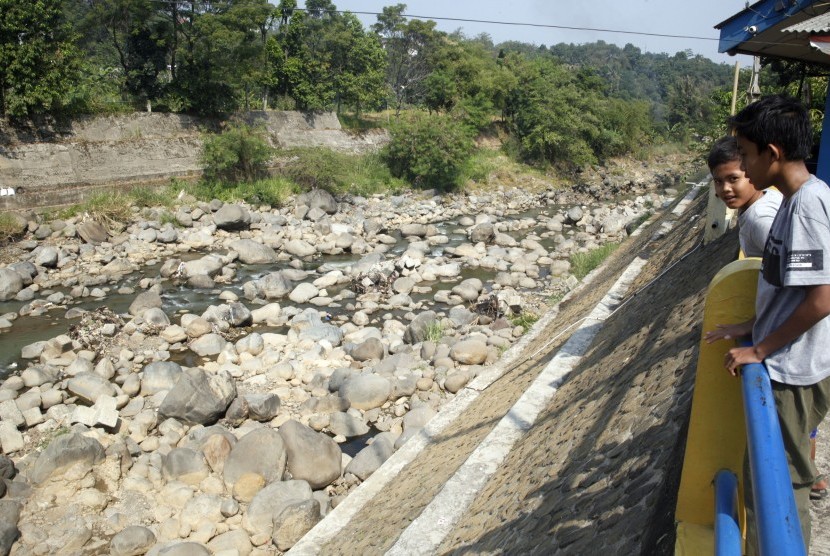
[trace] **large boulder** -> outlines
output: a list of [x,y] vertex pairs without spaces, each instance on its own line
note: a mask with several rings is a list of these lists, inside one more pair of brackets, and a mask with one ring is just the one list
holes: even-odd
[[371,374],[353,376],[346,380],[340,390],[340,395],[350,403],[351,407],[364,410],[368,410],[382,406],[388,399],[392,389],[390,381],[383,377]]
[[404,334],[404,341],[411,344],[422,342],[427,338],[429,327],[437,322],[437,314],[433,311],[424,311],[411,321],[407,327]]
[[91,220],[87,220],[76,225],[76,233],[87,243],[94,245],[99,245],[108,240],[108,232],[105,226],[97,222]]
[[188,278],[199,275],[214,276],[220,272],[226,263],[217,255],[210,254],[198,259],[187,261],[181,264],[181,277]]
[[237,394],[234,380],[228,372],[224,371],[217,374],[209,374],[202,369],[194,368],[188,368],[181,375],[177,383],[169,392],[159,408],[159,412],[162,416],[174,418],[192,424],[210,424],[216,422],[224,413],[228,406]]
[[284,474],[287,458],[285,444],[281,435],[269,427],[262,427],[245,434],[234,446],[224,465],[223,475],[225,483],[231,488],[244,474],[255,473],[263,477],[267,485],[281,480]]
[[6,268],[2,268],[0,271],[0,301],[5,301],[13,299],[16,295],[24,286],[22,276],[13,270]]
[[379,360],[383,358],[385,354],[385,348],[381,340],[373,337],[369,337],[363,342],[355,344],[346,344],[345,348],[347,353],[356,361],[364,361]]
[[296,480],[280,481],[272,483],[261,490],[255,495],[242,519],[242,527],[252,536],[263,534],[272,535],[274,520],[284,509],[293,504],[307,500],[311,500],[313,496],[312,490],[307,482]]
[[468,339],[457,342],[453,345],[450,351],[450,358],[459,363],[467,365],[477,365],[482,363],[486,360],[488,351],[487,345],[484,341],[475,339]]
[[101,396],[114,397],[116,394],[115,389],[109,381],[105,378],[92,371],[80,372],[67,381],[67,389],[71,394],[79,397],[87,404],[94,404]]
[[251,216],[248,210],[244,207],[234,204],[225,204],[218,210],[213,215],[214,222],[217,228],[227,230],[240,230],[247,229],[251,222]]
[[41,484],[53,475],[59,474],[72,466],[81,465],[91,471],[94,466],[106,458],[103,446],[96,439],[86,437],[78,433],[70,433],[56,437],[39,456],[35,462],[29,475],[30,480],[35,484]]
[[489,244],[494,242],[496,235],[495,228],[493,224],[489,222],[485,222],[477,225],[470,230],[470,238],[473,243],[477,243],[482,242],[486,244]]
[[142,370],[141,383],[141,396],[150,396],[162,391],[168,391],[174,387],[182,372],[182,368],[178,363],[167,361],[158,361],[147,364]]
[[12,547],[20,534],[17,524],[20,517],[22,506],[19,502],[11,500],[0,500],[0,554],[7,555],[11,552]]
[[206,478],[210,472],[207,462],[202,452],[188,448],[174,448],[164,457],[162,467],[162,475],[166,481],[179,481],[192,486],[198,486],[202,480]]
[[251,299],[257,298],[272,299],[277,299],[282,298],[289,294],[293,288],[293,281],[288,277],[284,271],[276,271],[268,274],[260,279],[247,282],[243,285],[243,291],[246,298]]
[[277,262],[277,253],[270,247],[259,242],[249,239],[240,239],[230,243],[230,247],[237,252],[239,261],[245,264],[267,264]]
[[378,469],[394,452],[394,444],[397,437],[391,433],[385,432],[375,436],[374,441],[359,452],[346,467],[345,472],[353,474],[362,480],[366,479]]
[[320,507],[318,500],[311,499],[292,503],[281,510],[279,514],[274,515],[272,540],[279,551],[286,551],[293,547],[306,533],[321,520]]
[[280,427],[279,433],[284,442],[287,455],[287,468],[294,479],[307,481],[313,490],[320,489],[330,484],[340,476],[342,452],[336,442],[330,437],[324,434],[316,432],[309,427],[294,420],[289,420]]
[[338,209],[336,199],[328,192],[321,189],[314,189],[301,195],[297,199],[297,205],[306,205],[310,209],[318,208],[329,214],[335,214]]
[[140,316],[148,309],[154,308],[161,309],[163,304],[160,294],[154,291],[146,291],[139,294],[130,305],[128,311],[131,316]]
[[135,556],[145,554],[156,542],[156,537],[151,530],[142,526],[134,525],[126,527],[114,536],[110,542],[110,554],[113,556]]
[[314,255],[316,252],[316,248],[304,240],[295,239],[288,242],[284,245],[284,250],[290,254],[299,257],[308,257]]

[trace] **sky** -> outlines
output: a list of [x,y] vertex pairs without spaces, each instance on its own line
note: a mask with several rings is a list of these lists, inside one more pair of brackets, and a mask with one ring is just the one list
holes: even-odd
[[[489,33],[494,43],[512,40],[550,46],[561,42],[581,44],[601,40],[621,46],[630,43],[644,51],[671,54],[688,49],[714,60],[732,65],[738,60],[742,66],[752,65],[751,57],[740,55],[734,57],[717,53],[718,30],[713,29],[715,25],[744,9],[746,0],[593,0],[588,2],[553,0],[397,0],[332,0],[340,11],[380,13],[385,6],[403,3],[407,6],[405,13],[435,20],[439,30],[450,32],[460,28],[466,36],[472,37],[482,33]],[[528,26],[441,20],[442,17],[461,19],[562,26],[702,37],[710,40],[670,38],[608,32],[569,30]],[[376,16],[357,14],[366,27],[376,22]],[[304,7],[304,0],[297,3]]]

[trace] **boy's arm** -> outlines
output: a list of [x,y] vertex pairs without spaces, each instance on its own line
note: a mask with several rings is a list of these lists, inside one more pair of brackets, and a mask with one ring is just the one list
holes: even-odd
[[732,375],[736,375],[738,367],[744,364],[762,362],[766,357],[795,340],[817,323],[830,314],[830,283],[805,287],[806,293],[805,297],[788,318],[776,329],[752,347],[740,348],[733,348],[726,354],[725,365]]

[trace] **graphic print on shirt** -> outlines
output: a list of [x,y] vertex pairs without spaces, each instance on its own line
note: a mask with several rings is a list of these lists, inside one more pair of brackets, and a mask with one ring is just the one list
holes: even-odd
[[819,271],[823,270],[823,250],[792,250],[787,257],[786,271]]
[[775,238],[771,232],[767,239],[763,255],[761,272],[764,279],[770,284],[775,287],[782,287],[781,266],[781,252],[783,248],[783,244],[782,240]]

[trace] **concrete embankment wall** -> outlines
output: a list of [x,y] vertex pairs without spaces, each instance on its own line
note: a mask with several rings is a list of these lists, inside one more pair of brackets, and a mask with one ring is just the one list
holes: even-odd
[[[0,196],[0,211],[59,205],[76,202],[93,192],[106,187],[162,183],[174,177],[197,177],[201,172],[199,155],[204,135],[220,128],[222,122],[183,115],[137,113],[128,115],[80,119],[60,126],[21,132],[0,123],[0,188],[16,190],[15,196]],[[308,114],[297,112],[253,112],[245,115],[246,120],[265,129],[269,141],[276,147],[298,147],[321,146],[344,152],[363,152],[375,149],[386,141],[387,135],[381,131],[357,135],[343,131],[335,113]]]

